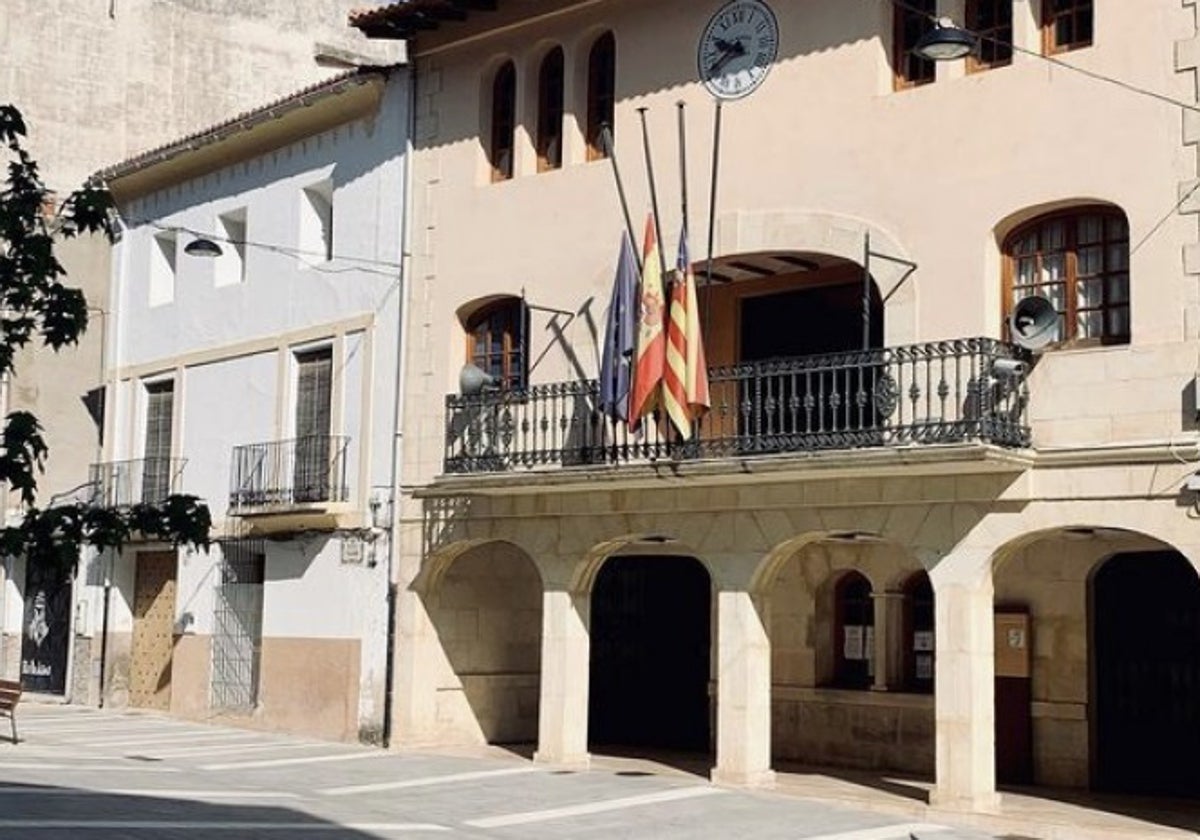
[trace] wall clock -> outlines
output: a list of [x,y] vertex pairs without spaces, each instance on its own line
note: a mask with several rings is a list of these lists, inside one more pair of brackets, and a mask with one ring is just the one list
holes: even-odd
[[761,0],[734,0],[718,10],[708,22],[698,43],[697,61],[700,78],[712,95],[720,99],[732,100],[747,96],[763,83],[777,56],[779,41],[778,22],[772,10]]

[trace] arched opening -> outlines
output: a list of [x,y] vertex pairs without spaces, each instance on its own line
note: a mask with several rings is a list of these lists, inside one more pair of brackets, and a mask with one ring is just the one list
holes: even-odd
[[513,178],[516,119],[516,71],[513,62],[507,61],[497,69],[492,82],[490,102],[488,159],[493,183]]
[[694,558],[682,556],[618,556],[607,559],[597,574],[591,597],[591,644],[589,710],[589,741],[595,745],[694,751],[707,751],[710,747],[710,718],[711,582],[705,567]]
[[446,665],[437,685],[437,717],[446,740],[454,742],[505,744],[536,742],[540,685],[542,605],[542,583],[535,565],[523,551],[510,543],[490,542],[469,549],[452,560],[431,585],[423,600],[440,642]]
[[923,590],[918,581],[929,581],[919,562],[901,546],[862,534],[819,535],[782,545],[766,559],[761,585],[766,607],[771,653],[772,762],[776,769],[787,769],[789,765],[822,766],[897,772],[932,777],[935,760],[932,678],[927,689],[910,685],[905,671],[906,653],[917,642],[932,649],[932,641],[908,627],[932,628],[932,614],[918,622],[909,618],[908,598]]
[[902,683],[906,691],[917,693],[932,693],[934,689],[935,622],[934,594],[929,575],[923,570],[910,576],[903,585],[901,591],[903,602],[903,628],[901,649]]
[[538,106],[536,147],[539,173],[562,167],[562,150],[564,107],[564,54],[561,47],[555,47],[543,58],[538,75]]
[[1124,529],[1082,524],[1025,535],[999,550],[994,561],[995,715],[996,779],[1000,785],[1025,785],[1165,794],[1200,793],[1198,714],[1187,706],[1200,706],[1200,579],[1174,547],[1148,535]]
[[613,32],[606,32],[596,39],[589,52],[587,67],[587,117],[586,126],[587,160],[597,160],[606,157],[601,135],[602,129],[607,125],[612,132],[615,112],[615,75],[616,47]]
[[1200,578],[1185,558],[1175,551],[1119,553],[1104,562],[1090,578],[1090,596],[1094,722],[1091,730],[1093,782],[1096,789],[1126,793],[1200,797]]
[[700,304],[707,339],[706,351],[710,365],[731,370],[710,380],[713,413],[705,425],[710,436],[741,438],[741,448],[759,448],[764,435],[794,447],[819,446],[835,433],[852,446],[877,444],[878,396],[886,387],[885,368],[877,354],[862,353],[884,346],[884,304],[876,282],[865,284],[861,266],[845,258],[822,253],[770,251],[721,257],[714,269],[712,286],[704,286]]

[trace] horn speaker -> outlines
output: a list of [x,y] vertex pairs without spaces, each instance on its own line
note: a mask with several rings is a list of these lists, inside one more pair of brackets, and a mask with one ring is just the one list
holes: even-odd
[[1029,296],[1020,300],[1013,309],[1009,321],[1011,336],[1014,343],[1027,350],[1037,351],[1042,349],[1056,338],[1058,314],[1052,303],[1046,298],[1039,296]]
[[475,365],[468,363],[461,369],[459,381],[460,393],[464,396],[472,396],[481,393],[485,388],[498,386],[499,382],[496,377],[484,371]]

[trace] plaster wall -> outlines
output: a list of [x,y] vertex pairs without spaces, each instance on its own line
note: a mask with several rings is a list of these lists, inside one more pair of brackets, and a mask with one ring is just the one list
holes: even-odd
[[[860,260],[864,232],[880,250],[918,262],[918,271],[885,307],[885,342],[892,344],[974,335],[1001,336],[1000,238],[1018,221],[1061,202],[1106,201],[1123,208],[1133,229],[1133,343],[1129,346],[1046,354],[1032,375],[1030,412],[1037,446],[1089,445],[1169,437],[1193,429],[1182,399],[1195,368],[1197,289],[1179,254],[1197,238],[1195,220],[1168,212],[1195,169],[1195,155],[1185,144],[1178,107],[1086,78],[1021,52],[1010,67],[968,75],[960,65],[940,65],[937,83],[906,91],[892,91],[890,8],[885,4],[775,4],[781,32],[781,55],[761,89],[724,109],[716,256],[773,250],[816,251]],[[559,5],[541,17],[513,11],[509,29],[486,31],[498,22],[485,16],[420,37],[416,49],[419,92],[414,197],[418,228],[414,249],[412,396],[405,422],[410,478],[427,479],[440,472],[442,397],[453,390],[464,350],[454,310],[483,295],[505,293],[578,314],[560,335],[535,319],[531,346],[536,382],[594,375],[622,221],[608,161],[586,162],[581,124],[586,52],[598,33],[611,28],[617,43],[616,149],[639,236],[648,205],[637,108],[646,106],[668,254],[673,254],[680,221],[675,101],[686,102],[693,254],[699,254],[708,220],[700,196],[707,196],[713,108],[695,77],[695,42],[715,4],[613,2]],[[1101,3],[1094,45],[1065,57],[1071,64],[1191,102],[1186,75],[1177,72],[1174,42],[1195,35],[1190,11],[1174,0],[1146,4]],[[567,51],[566,162],[562,170],[538,173],[532,147],[537,62],[554,43]],[[489,81],[496,67],[511,57],[518,68],[516,175],[510,182],[490,183],[485,155]],[[1018,45],[1040,51],[1032,3],[1015,4]],[[877,263],[880,289],[889,290],[899,273]]]

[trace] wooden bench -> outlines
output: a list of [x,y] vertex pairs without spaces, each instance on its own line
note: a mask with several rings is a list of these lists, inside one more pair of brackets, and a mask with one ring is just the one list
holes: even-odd
[[0,680],[0,716],[7,716],[10,720],[12,734],[11,739],[13,744],[18,743],[18,739],[15,718],[15,710],[22,693],[21,683],[14,681]]

